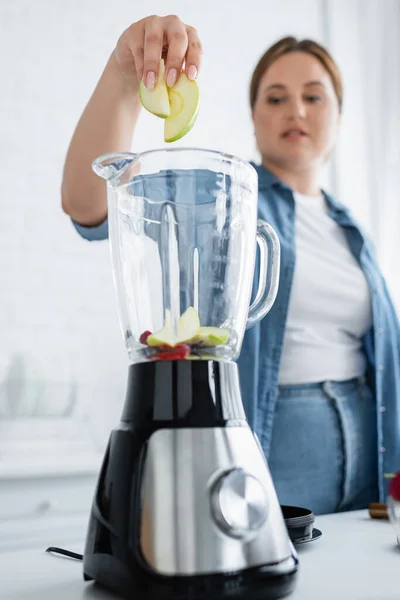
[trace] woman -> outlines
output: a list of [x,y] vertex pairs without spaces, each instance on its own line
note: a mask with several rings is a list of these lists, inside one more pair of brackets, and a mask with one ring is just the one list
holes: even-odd
[[[265,319],[246,333],[239,361],[244,406],[250,423],[258,435],[268,461],[281,504],[304,505],[318,514],[364,508],[372,501],[385,500],[386,488],[383,474],[400,468],[400,326],[370,244],[345,207],[321,190],[318,184],[320,171],[332,151],[339,127],[342,104],[342,85],[337,67],[325,49],[311,41],[298,42],[293,38],[285,38],[270,48],[260,60],[251,80],[250,99],[256,140],[263,161],[256,167],[259,178],[259,216],[274,226],[282,246],[280,286],[276,302]],[[62,190],[63,210],[71,216],[78,231],[89,240],[107,238],[107,206],[105,185],[91,173],[91,161],[101,153],[129,150],[140,107],[138,84],[141,78],[151,90],[156,80],[160,53],[166,55],[166,83],[172,87],[184,61],[188,78],[196,78],[201,62],[201,44],[196,30],[171,17],[147,17],[124,31],[77,126],[66,159]]]

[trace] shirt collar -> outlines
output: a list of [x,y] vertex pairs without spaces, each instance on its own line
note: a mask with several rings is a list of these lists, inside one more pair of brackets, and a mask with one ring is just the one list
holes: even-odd
[[[258,175],[259,189],[266,190],[273,187],[289,190],[293,195],[293,189],[288,185],[276,177],[272,172],[262,165],[256,165],[255,163],[251,163],[257,172]],[[349,210],[342,204],[324,190],[322,192],[328,205],[330,216],[338,220],[342,216],[349,214]]]

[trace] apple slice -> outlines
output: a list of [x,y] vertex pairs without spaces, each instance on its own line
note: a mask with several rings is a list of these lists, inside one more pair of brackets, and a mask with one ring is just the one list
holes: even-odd
[[163,328],[157,332],[152,334],[147,337],[147,342],[148,346],[155,347],[162,346],[164,345],[173,347],[176,342],[172,325],[171,313],[167,308],[166,312],[165,321]]
[[160,58],[160,64],[158,78],[155,86],[152,90],[148,89],[142,81],[140,82],[139,91],[141,102],[144,108],[151,113],[161,118],[167,119],[171,113],[169,96],[168,95],[168,90],[165,79],[165,67],[164,60]]
[[196,334],[200,327],[200,323],[198,313],[193,307],[189,307],[179,318],[176,336],[173,329],[171,315],[170,311],[167,308],[166,313],[165,322],[162,329],[147,337],[147,344],[152,347],[165,346],[173,347],[192,339]]
[[178,323],[177,338],[177,343],[182,343],[191,340],[197,333],[200,328],[200,323],[199,316],[197,312],[193,307],[189,307],[181,316]]
[[206,327],[200,327],[194,337],[191,341],[194,343],[200,343],[205,346],[215,346],[222,345],[227,343],[229,339],[230,333],[228,329],[215,327]]
[[193,126],[197,118],[199,107],[199,88],[197,82],[191,80],[182,72],[178,80],[174,86],[168,90],[170,105],[170,116],[165,120],[164,129],[164,138],[165,142],[173,142],[178,140],[188,133]]

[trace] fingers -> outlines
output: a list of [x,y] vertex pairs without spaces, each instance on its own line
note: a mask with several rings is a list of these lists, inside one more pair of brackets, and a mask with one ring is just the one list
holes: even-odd
[[192,27],[188,26],[186,27],[188,38],[188,47],[187,51],[186,60],[185,70],[187,75],[189,79],[194,80],[197,76],[200,69],[203,51],[202,46],[197,30]]
[[187,76],[191,79],[195,79],[200,68],[202,55],[202,46],[196,29],[186,25],[176,16],[172,15],[165,17],[149,16],[131,25],[122,35],[118,42],[116,50],[116,57],[122,71],[128,75],[136,74],[138,81],[142,80],[149,89],[153,89],[157,82],[161,56],[165,57],[166,82],[170,88],[174,85],[184,65]]
[[185,25],[181,22],[179,18],[175,16],[171,16],[166,18],[166,35],[168,47],[166,62],[166,82],[169,87],[173,86],[182,70],[183,65],[188,47],[188,37]]
[[144,35],[143,73],[142,77],[145,84],[148,89],[154,89],[158,76],[160,60],[162,53],[164,37],[164,27],[163,20],[159,17],[154,16],[146,21]]

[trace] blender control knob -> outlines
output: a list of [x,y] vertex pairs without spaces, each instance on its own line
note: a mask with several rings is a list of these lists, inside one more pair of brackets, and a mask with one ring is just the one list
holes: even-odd
[[241,468],[237,468],[221,476],[213,488],[211,494],[211,504],[213,516],[218,526],[227,534],[236,538],[246,537],[260,529],[267,516],[267,500],[265,491],[259,480]]

